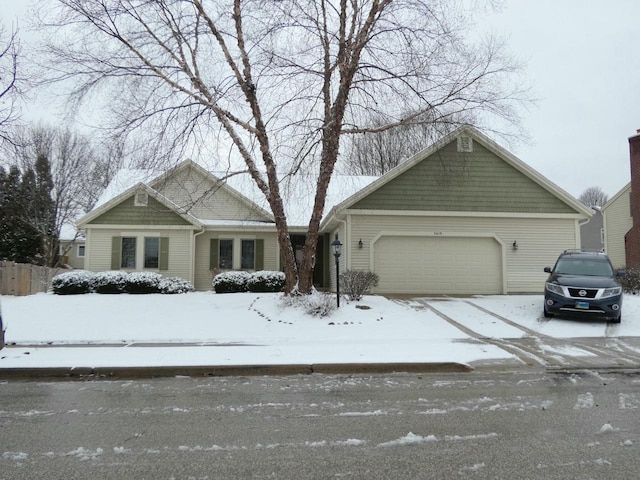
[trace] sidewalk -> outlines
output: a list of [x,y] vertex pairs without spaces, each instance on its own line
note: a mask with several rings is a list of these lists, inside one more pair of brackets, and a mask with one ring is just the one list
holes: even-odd
[[[468,364],[454,361],[443,351],[436,353],[437,345],[422,345],[426,349],[432,350],[430,354],[421,353],[410,348],[402,355],[388,354],[389,346],[380,344],[304,345],[217,345],[205,344],[135,344],[123,346],[107,345],[26,346],[10,345],[0,351],[0,379],[61,378],[73,379],[90,377],[111,378],[128,378],[174,376],[276,375],[330,373],[451,372],[468,372],[474,369]],[[499,357],[505,358],[506,354],[496,349]]]

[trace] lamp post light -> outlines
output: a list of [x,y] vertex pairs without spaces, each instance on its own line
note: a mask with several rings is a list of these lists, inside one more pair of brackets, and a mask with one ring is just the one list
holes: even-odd
[[338,309],[340,306],[340,281],[339,260],[341,253],[342,243],[338,240],[338,236],[336,233],[335,240],[330,244],[333,250],[333,254],[335,258],[336,266],[336,282],[337,304]]

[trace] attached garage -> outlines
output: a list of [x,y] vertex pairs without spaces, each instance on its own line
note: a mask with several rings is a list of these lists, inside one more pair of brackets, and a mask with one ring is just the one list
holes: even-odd
[[[540,293],[544,287],[544,267],[551,265],[563,250],[580,248],[580,225],[590,217],[592,211],[474,128],[466,127],[457,130],[393,169],[333,208],[323,222],[322,227],[330,239],[339,238],[345,246],[340,265],[342,270],[373,271],[379,276],[379,283],[375,290],[376,294],[452,294],[456,295],[526,293]],[[331,287],[335,288],[335,267],[330,263]]]
[[377,290],[392,294],[503,294],[503,278],[502,245],[493,237],[447,236],[401,236],[385,235],[379,237],[372,246],[373,254],[373,269],[379,276],[380,280]]

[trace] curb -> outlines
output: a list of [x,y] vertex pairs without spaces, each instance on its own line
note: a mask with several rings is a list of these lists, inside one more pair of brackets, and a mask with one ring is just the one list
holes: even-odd
[[89,367],[25,368],[14,368],[0,369],[0,380],[39,380],[46,379],[63,380],[156,378],[182,376],[197,377],[244,376],[275,376],[325,374],[379,374],[402,373],[461,373],[470,372],[474,370],[470,365],[452,362],[440,363],[378,363],[356,364],[272,365],[193,366],[131,367]]

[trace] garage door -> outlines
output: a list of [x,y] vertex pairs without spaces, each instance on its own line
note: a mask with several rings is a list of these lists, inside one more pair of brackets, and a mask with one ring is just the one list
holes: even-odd
[[462,294],[502,294],[502,258],[500,245],[494,238],[462,237],[405,237],[383,236],[375,243],[374,268],[379,277],[378,293]]

